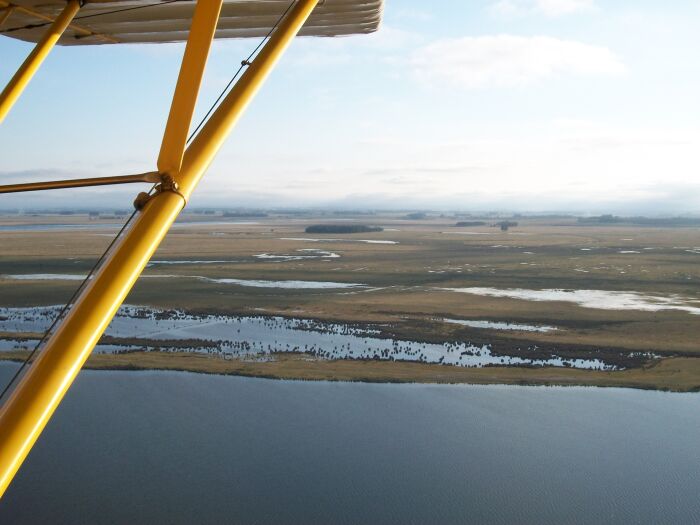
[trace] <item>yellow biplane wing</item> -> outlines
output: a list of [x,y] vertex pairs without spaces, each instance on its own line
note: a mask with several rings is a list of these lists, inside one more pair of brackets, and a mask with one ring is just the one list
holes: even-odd
[[[168,1],[146,0],[96,0],[85,4],[58,41],[58,45],[88,45],[114,43],[151,43],[187,41],[195,3],[187,0]],[[320,3],[299,32],[299,36],[325,36],[329,37],[374,32],[379,28],[382,12],[382,0],[326,0]],[[214,38],[264,37],[289,4],[287,0],[224,0]],[[14,6],[14,10],[2,29],[14,29],[4,35],[30,42],[39,42],[46,29],[37,23],[50,21],[58,17],[67,4],[63,0],[0,0],[0,7]]]

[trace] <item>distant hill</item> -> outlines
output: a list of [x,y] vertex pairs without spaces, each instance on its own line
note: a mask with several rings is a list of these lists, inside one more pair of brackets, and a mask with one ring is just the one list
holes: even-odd
[[325,225],[321,224],[319,225],[314,225],[308,226],[305,230],[306,233],[335,234],[347,234],[358,233],[379,232],[383,231],[383,228],[374,226],[350,224],[333,224]]

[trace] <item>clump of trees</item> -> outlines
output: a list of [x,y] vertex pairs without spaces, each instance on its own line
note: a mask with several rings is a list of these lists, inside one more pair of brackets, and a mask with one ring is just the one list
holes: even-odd
[[500,227],[501,231],[507,231],[512,227],[516,227],[518,226],[518,222],[505,220],[507,221],[502,221],[498,223],[495,225]]
[[351,224],[319,224],[308,226],[305,230],[306,233],[319,234],[347,234],[358,233],[379,232],[383,231],[383,228],[374,226]]
[[471,227],[482,226],[486,225],[486,222],[482,221],[460,221],[455,224],[455,227]]
[[404,219],[413,220],[422,220],[427,218],[427,214],[423,212],[412,212],[404,216]]

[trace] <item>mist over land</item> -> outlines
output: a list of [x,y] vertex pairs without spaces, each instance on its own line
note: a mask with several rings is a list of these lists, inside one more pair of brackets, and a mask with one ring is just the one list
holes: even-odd
[[[213,181],[205,177],[201,186],[190,201],[190,209],[206,208],[225,209],[288,209],[322,211],[354,211],[373,210],[380,211],[431,210],[442,213],[497,213],[503,215],[514,213],[537,214],[594,215],[611,214],[625,216],[700,216],[700,185],[688,183],[661,183],[622,187],[616,192],[589,192],[563,191],[559,188],[527,191],[514,188],[497,192],[481,189],[483,178],[464,174],[473,186],[473,191],[445,193],[446,189],[438,185],[423,191],[415,191],[410,186],[397,182],[391,191],[376,190],[370,181],[365,193],[347,192],[338,194],[334,191],[289,192],[283,188],[266,191],[237,191],[238,184],[245,187],[249,181],[246,175],[236,174],[225,180],[225,187],[218,188],[223,178],[219,175]],[[130,207],[136,194],[148,186],[133,185],[128,187],[104,187],[4,195],[0,200],[0,213],[12,210],[31,210],[52,211],[78,209],[110,210]],[[101,176],[109,173],[80,172],[46,169],[19,171],[0,171],[0,178],[4,184]]]

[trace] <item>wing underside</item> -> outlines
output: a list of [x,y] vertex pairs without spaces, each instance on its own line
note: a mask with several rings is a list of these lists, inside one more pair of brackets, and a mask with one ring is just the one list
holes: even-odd
[[[186,41],[195,4],[193,0],[164,1],[150,0],[103,0],[86,3],[59,41],[59,45],[89,45],[115,43],[153,43]],[[384,0],[325,0],[318,5],[300,33],[301,36],[337,36],[370,33],[377,30],[381,21]],[[291,0],[224,0],[215,38],[243,38],[264,36],[289,6]],[[15,7],[3,28],[4,35],[31,42],[36,42],[44,35],[46,21],[55,18],[65,6],[65,0],[0,0],[0,7]]]

